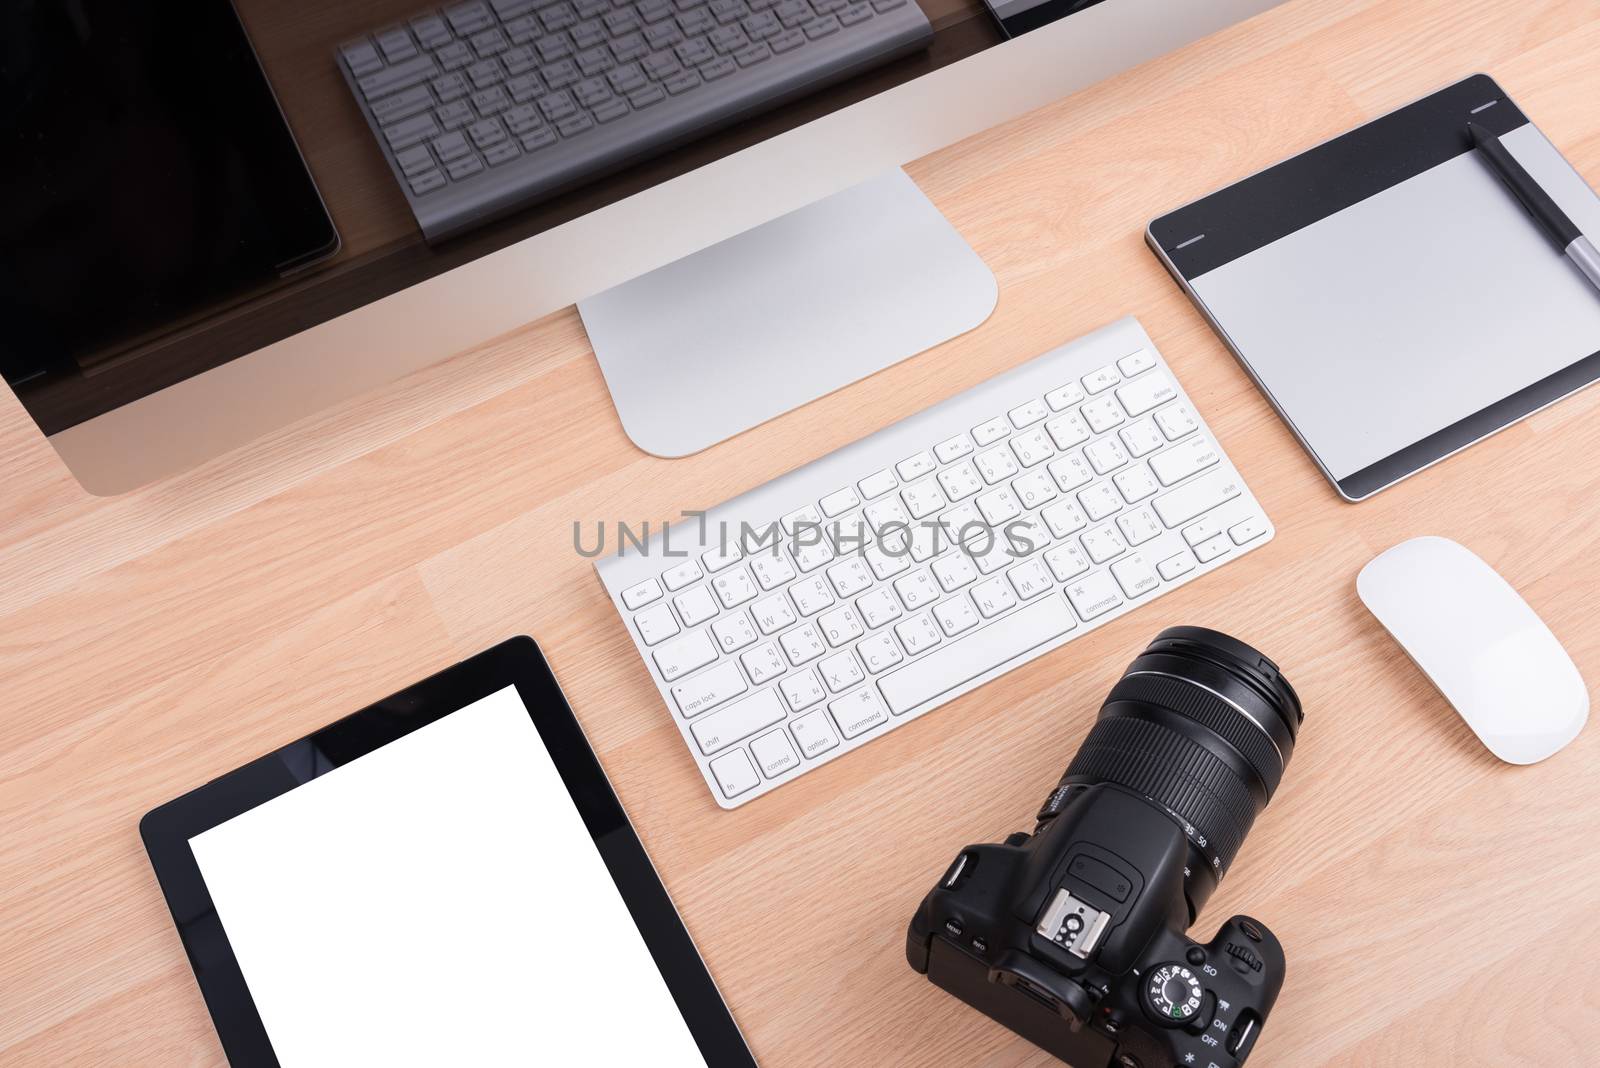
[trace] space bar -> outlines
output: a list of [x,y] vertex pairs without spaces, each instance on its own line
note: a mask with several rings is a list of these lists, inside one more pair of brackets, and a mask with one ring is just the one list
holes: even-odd
[[884,676],[879,680],[880,688],[893,713],[898,715],[947,692],[1071,630],[1077,623],[1072,611],[1058,593],[1051,595],[973,634],[942,647],[904,668]]

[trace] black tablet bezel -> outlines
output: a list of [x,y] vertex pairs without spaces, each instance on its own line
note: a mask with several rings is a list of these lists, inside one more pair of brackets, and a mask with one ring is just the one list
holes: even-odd
[[754,1067],[756,1063],[669,896],[534,640],[515,637],[277,750],[149,812],[139,824],[143,840],[226,1055],[234,1068],[275,1068],[279,1064],[189,844],[194,836],[502,689],[514,685],[708,1066]]
[[1467,118],[1501,137],[1531,121],[1489,75],[1476,74],[1150,222],[1146,237],[1149,245],[1283,417],[1307,451],[1344,498],[1357,502],[1600,379],[1600,353],[1591,354],[1353,473],[1337,478],[1323,463],[1314,444],[1299,433],[1290,412],[1284,411],[1195,291],[1192,282],[1204,274],[1473,149],[1465,124]]

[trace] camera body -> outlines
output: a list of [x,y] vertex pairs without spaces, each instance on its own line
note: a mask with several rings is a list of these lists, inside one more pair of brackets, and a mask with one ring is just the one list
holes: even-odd
[[1264,926],[1246,917],[1231,918],[1206,945],[1184,935],[1191,921],[1184,886],[1190,843],[1179,825],[1140,796],[1114,784],[1066,789],[1059,813],[1036,835],[1015,835],[1005,843],[968,846],[923,901],[910,926],[906,950],[911,966],[942,988],[1077,1068],[1237,1068],[1248,1055],[1285,979],[1282,946]]
[[1034,833],[964,848],[919,907],[908,929],[907,958],[913,970],[1076,1068],[1241,1068],[1283,986],[1286,964],[1282,946],[1261,922],[1235,915],[1204,945],[1186,935],[1281,781],[1304,715],[1297,696],[1270,660],[1243,642],[1204,628],[1176,627],[1164,630],[1130,666],[1108,696],[1097,722],[1038,814]]

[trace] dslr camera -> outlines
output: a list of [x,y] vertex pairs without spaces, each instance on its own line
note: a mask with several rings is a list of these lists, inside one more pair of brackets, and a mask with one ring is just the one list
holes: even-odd
[[1278,787],[1303,718],[1298,696],[1270,660],[1243,642],[1203,628],[1175,627],[1162,631],[1116,683],[1084,743],[1039,812],[1035,831],[963,849],[919,907],[907,934],[909,964],[940,987],[1077,1068],[1239,1068],[1247,1059],[1285,980],[1284,950],[1264,924],[1235,915],[1205,944],[1185,935],[1234,859],[1254,820]]

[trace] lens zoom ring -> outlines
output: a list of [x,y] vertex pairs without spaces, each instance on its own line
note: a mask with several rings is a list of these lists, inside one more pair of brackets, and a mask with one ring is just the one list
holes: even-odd
[[1172,729],[1146,720],[1121,717],[1098,720],[1071,764],[1062,782],[1113,782],[1153,799],[1192,824],[1207,841],[1206,851],[1219,857],[1223,871],[1232,863],[1255,817],[1255,807],[1251,792],[1235,772],[1204,747]]
[[1176,711],[1198,722],[1225,740],[1244,757],[1260,776],[1269,801],[1279,784],[1284,768],[1283,759],[1265,730],[1237,708],[1211,692],[1185,681],[1161,675],[1125,675],[1108,696],[1107,704],[1123,701],[1142,703]]

